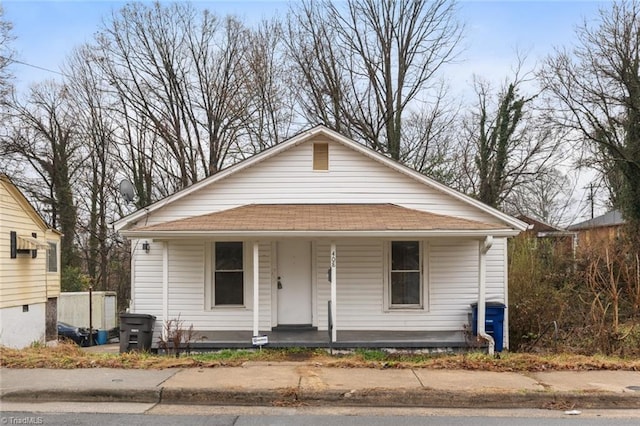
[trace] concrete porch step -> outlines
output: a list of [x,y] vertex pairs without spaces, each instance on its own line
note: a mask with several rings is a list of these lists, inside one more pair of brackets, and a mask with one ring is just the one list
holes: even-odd
[[279,324],[278,326],[272,327],[272,331],[277,332],[284,332],[282,331],[291,332],[296,332],[296,331],[300,332],[317,331],[317,327],[313,326],[310,324]]

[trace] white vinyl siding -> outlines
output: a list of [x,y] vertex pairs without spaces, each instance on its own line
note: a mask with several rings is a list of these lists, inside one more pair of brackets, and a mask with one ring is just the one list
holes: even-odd
[[148,220],[147,225],[220,211],[247,204],[292,203],[391,203],[408,208],[492,223],[498,223],[496,218],[430,187],[344,146],[334,142],[328,142],[331,155],[331,167],[327,173],[317,173],[312,170],[313,143],[307,143],[297,146],[191,194],[151,214]]
[[[384,241],[376,239],[337,240],[337,302],[338,326],[340,330],[353,330],[462,331],[467,322],[471,303],[477,302],[478,280],[478,239],[435,239],[423,240],[423,251],[428,250],[425,283],[425,310],[385,310],[383,301],[385,288],[384,269]],[[193,324],[197,330],[252,330],[252,307],[211,309],[205,309],[205,270],[206,246],[212,246],[209,241],[169,241],[169,318],[181,318],[186,326]],[[135,288],[136,312],[158,315],[157,332],[162,327],[162,243],[153,243],[149,254],[141,253],[135,265],[136,284]],[[314,298],[314,325],[324,331],[327,327],[327,302],[330,298],[330,285],[328,278],[330,242],[321,240],[316,242],[314,250],[315,289]],[[274,325],[271,308],[274,283],[272,279],[272,243],[267,241],[259,244],[260,318],[260,330],[268,330]],[[487,255],[487,301],[504,301],[504,276],[502,269],[506,239],[497,237]],[[253,242],[245,242],[246,246],[252,247]]]
[[[206,286],[211,284],[206,279],[206,260],[211,254],[211,241],[195,241],[181,240],[168,242],[169,258],[169,268],[168,319],[180,319],[185,327],[193,325],[195,330],[252,330],[252,306],[240,307],[227,307],[215,309],[206,308]],[[134,296],[136,313],[150,314],[157,316],[154,341],[161,331],[163,322],[162,313],[163,302],[162,297],[162,243],[151,243],[151,248],[148,254],[141,250],[136,250]],[[260,330],[267,330],[271,328],[271,245],[267,242],[259,244],[260,316]],[[244,290],[247,303],[251,302],[252,284]],[[244,242],[246,247],[252,248],[254,242]],[[249,257],[248,269],[253,266]]]
[[[337,312],[338,330],[389,330],[462,331],[467,322],[471,303],[478,301],[478,241],[467,239],[452,240],[426,240],[422,243],[428,247],[428,264],[426,271],[429,277],[425,280],[428,309],[416,310],[386,311],[383,306],[384,276],[383,266],[384,252],[384,242],[377,240],[337,240]],[[318,243],[316,261],[318,265],[317,283],[318,317],[318,328],[327,329],[327,302],[330,298],[330,286],[326,274],[329,262],[329,243]],[[494,240],[494,245],[487,255],[487,300],[503,301],[503,275],[498,274],[502,260],[505,239]]]
[[138,240],[132,240],[132,251],[133,255],[132,266],[134,273],[131,275],[135,277],[135,283],[132,284],[132,297],[135,303],[132,312],[155,315],[157,317],[156,330],[161,327],[162,315],[162,298],[163,266],[162,256],[163,250],[163,244],[150,242],[150,249],[149,253],[145,253],[142,249],[142,241]]

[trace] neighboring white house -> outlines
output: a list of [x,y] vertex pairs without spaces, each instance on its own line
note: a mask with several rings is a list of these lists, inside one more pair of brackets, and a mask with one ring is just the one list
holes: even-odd
[[[116,222],[115,228],[132,241],[132,312],[157,316],[156,335],[166,320],[178,318],[193,328],[212,345],[225,339],[230,347],[233,339],[251,340],[251,336],[268,335],[271,343],[284,338],[286,330],[313,330],[335,346],[463,346],[472,303],[478,303],[478,333],[484,332],[484,301],[508,303],[507,280],[507,239],[527,228],[527,224],[453,190],[323,126],[315,127]],[[298,339],[289,332],[286,343],[293,345],[317,344],[301,333]]]
[[60,293],[60,233],[48,226],[21,192],[6,175],[0,173],[0,345],[8,347],[19,348],[25,347],[35,342],[43,343],[57,338],[57,299]]

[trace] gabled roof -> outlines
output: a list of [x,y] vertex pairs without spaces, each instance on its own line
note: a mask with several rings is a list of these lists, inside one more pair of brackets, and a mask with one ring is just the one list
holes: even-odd
[[0,182],[2,182],[7,190],[12,196],[23,210],[36,225],[39,228],[43,230],[49,230],[62,235],[59,231],[51,228],[40,215],[18,187],[16,186],[6,174],[0,172]]
[[298,232],[340,235],[341,233],[364,232],[377,235],[410,231],[412,235],[419,233],[426,235],[445,231],[449,234],[456,233],[471,235],[476,231],[498,233],[502,232],[513,233],[513,231],[503,226],[425,212],[390,204],[252,204],[222,211],[143,227],[123,232],[124,235],[141,237],[162,235],[167,236],[205,236],[209,233],[217,235],[224,233],[238,235],[246,232],[252,235],[259,231],[263,235],[270,233],[282,235]]
[[520,215],[516,217],[522,221],[530,225],[529,229],[536,232],[564,232],[564,230],[551,225],[545,222],[524,215]]
[[141,218],[202,188],[215,183],[232,175],[268,159],[318,136],[326,136],[332,140],[364,155],[419,182],[446,194],[495,217],[510,227],[521,231],[527,228],[527,224],[479,201],[454,190],[399,163],[324,126],[320,125],[306,131],[302,132],[279,144],[225,169],[147,207],[131,214],[115,222],[114,226],[117,231],[125,230],[134,225]]
[[570,226],[566,229],[574,231],[594,228],[621,225],[626,223],[623,217],[621,212],[618,210],[613,210],[602,215]]

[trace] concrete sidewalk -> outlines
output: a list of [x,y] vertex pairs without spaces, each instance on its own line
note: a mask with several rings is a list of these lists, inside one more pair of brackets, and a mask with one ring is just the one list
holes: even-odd
[[640,408],[640,372],[615,371],[550,372],[521,374],[463,370],[332,368],[306,362],[289,362],[271,363],[249,362],[240,367],[229,367],[155,370],[109,369],[104,368],[59,370],[55,369],[0,369],[0,399],[8,401],[144,402],[149,403],[227,405],[316,405],[475,408],[607,408],[630,409]]

